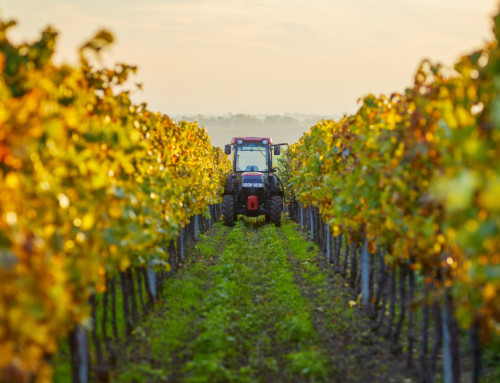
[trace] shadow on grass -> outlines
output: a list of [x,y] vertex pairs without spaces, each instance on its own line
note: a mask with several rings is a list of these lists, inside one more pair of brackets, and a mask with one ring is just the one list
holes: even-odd
[[260,228],[266,225],[265,218],[264,216],[257,217],[253,217],[241,216],[241,219],[245,227],[249,228],[253,228],[255,229]]

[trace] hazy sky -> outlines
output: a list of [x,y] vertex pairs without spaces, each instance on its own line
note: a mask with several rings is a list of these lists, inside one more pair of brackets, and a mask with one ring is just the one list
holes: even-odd
[[418,63],[425,57],[450,65],[460,55],[480,47],[483,41],[491,38],[491,17],[498,7],[497,0],[392,0],[384,1],[360,0],[199,0],[0,0],[0,10],[3,18],[16,18],[19,23],[11,35],[14,40],[34,39],[44,27],[50,24],[60,31],[58,60],[73,61],[78,46],[100,28],[106,27],[116,35],[117,43],[107,55],[109,60],[139,65],[139,73],[135,81],[144,83],[143,91],[134,95],[135,101],[147,101],[152,109],[175,115],[186,113],[222,114],[227,113],[280,113],[293,112],[327,114],[338,114],[355,111],[357,98],[369,93],[388,93],[401,90],[410,85]]

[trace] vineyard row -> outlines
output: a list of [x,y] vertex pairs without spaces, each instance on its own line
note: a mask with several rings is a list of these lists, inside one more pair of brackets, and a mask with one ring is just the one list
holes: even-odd
[[[454,348],[459,327],[471,330],[483,345],[500,332],[500,121],[500,49],[498,45],[500,17],[496,16],[494,29],[495,40],[481,49],[461,58],[452,71],[425,60],[416,73],[414,85],[400,94],[363,97],[358,111],[337,121],[321,121],[291,147],[283,164],[283,178],[291,195],[301,204],[314,207],[335,238],[344,238],[348,246],[362,252],[366,261],[380,255],[392,276],[398,269],[403,281],[415,272],[424,296],[402,305],[402,309],[416,306],[426,310],[435,303],[443,316],[444,368],[446,382],[457,382],[460,376],[458,354]],[[367,306],[381,301],[369,291],[369,279],[366,272],[363,276],[362,302]],[[391,276],[389,289],[394,289],[395,278]]]
[[123,63],[110,68],[99,66],[99,53],[113,42],[113,35],[103,30],[79,49],[79,65],[57,65],[52,61],[57,35],[50,27],[33,43],[12,43],[8,37],[9,29],[16,23],[1,21],[0,29],[0,227],[0,381],[8,374],[20,374],[40,382],[52,380],[50,358],[56,351],[59,342],[78,327],[89,328],[92,305],[88,303],[98,294],[104,293],[110,280],[131,270],[153,270],[158,273],[170,271],[168,248],[194,216],[209,216],[208,206],[218,204],[223,179],[229,170],[229,161],[219,148],[212,147],[206,130],[195,123],[175,122],[166,116],[149,111],[146,104],[134,105],[124,87],[129,76],[136,68]]

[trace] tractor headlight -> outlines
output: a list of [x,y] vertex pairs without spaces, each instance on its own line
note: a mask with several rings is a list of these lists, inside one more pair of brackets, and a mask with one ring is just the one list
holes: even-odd
[[266,139],[264,139],[263,141],[262,139],[262,144],[265,145],[266,145],[270,142]]
[[238,139],[237,142],[238,145],[242,145],[243,144],[243,140],[242,139]]

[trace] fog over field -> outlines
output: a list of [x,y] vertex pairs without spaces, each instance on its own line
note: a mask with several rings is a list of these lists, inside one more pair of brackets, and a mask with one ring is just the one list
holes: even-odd
[[181,115],[171,116],[177,121],[195,121],[199,122],[200,126],[205,126],[211,138],[212,145],[222,147],[226,144],[230,143],[231,138],[237,136],[259,136],[272,137],[274,143],[294,143],[306,132],[319,121],[323,119],[338,119],[341,115],[322,115],[293,113],[283,114],[260,115],[237,113],[238,114],[215,115],[204,115],[200,114],[192,115]]

